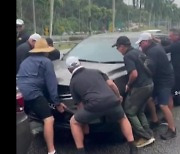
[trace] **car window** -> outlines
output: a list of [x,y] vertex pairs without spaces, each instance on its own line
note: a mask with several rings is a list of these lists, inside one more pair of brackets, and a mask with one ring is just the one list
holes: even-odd
[[[68,56],[77,56],[80,60],[98,62],[107,62],[105,63],[112,62],[123,62],[123,55],[119,52],[117,51],[116,47],[112,48],[112,46],[116,41],[117,37],[91,37],[83,41],[73,48],[68,54]],[[137,38],[131,38],[132,45],[135,47],[137,47],[137,45],[135,45],[135,41],[137,41]]]

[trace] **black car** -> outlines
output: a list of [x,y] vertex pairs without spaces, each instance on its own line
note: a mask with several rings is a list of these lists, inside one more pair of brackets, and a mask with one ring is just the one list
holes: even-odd
[[[65,55],[61,60],[57,60],[53,62],[55,71],[57,77],[58,83],[58,92],[59,96],[68,107],[68,109],[62,114],[55,110],[52,104],[50,105],[53,111],[55,119],[55,129],[70,129],[69,122],[71,117],[76,111],[76,107],[73,102],[70,92],[69,86],[71,75],[67,68],[66,69],[65,61],[68,56],[77,56],[81,62],[82,65],[88,68],[97,68],[107,74],[117,84],[120,91],[122,95],[125,95],[124,91],[125,85],[127,81],[127,76],[126,78],[127,73],[124,66],[123,57],[116,49],[111,47],[116,41],[120,34],[118,33],[113,34],[102,34],[91,36],[84,40],[78,44]],[[107,117],[104,117],[95,121],[90,124],[90,132],[101,132],[112,131],[116,127],[117,129],[117,124],[112,124]],[[134,41],[135,42],[139,36],[138,33],[124,33],[121,35],[126,35],[130,37],[133,45],[135,45]],[[33,113],[29,113],[29,118],[31,122],[41,122]]]
[[[134,33],[131,32],[127,33],[107,33],[95,35],[88,37],[78,44],[72,49],[63,57],[61,61],[56,61],[54,62],[54,66],[58,82],[59,95],[64,101],[70,110],[74,112],[76,111],[76,107],[73,102],[72,99],[70,92],[69,86],[71,75],[67,68],[66,69],[65,61],[68,56],[74,56],[78,57],[82,65],[87,68],[96,68],[100,70],[108,75],[110,79],[114,80],[120,91],[121,95],[125,96],[125,86],[127,82],[127,73],[125,69],[123,58],[123,56],[118,52],[116,48],[112,48],[112,46],[120,35],[125,35],[129,37],[131,41],[132,45],[132,46],[136,47],[138,46],[134,43],[136,42],[138,38],[140,33],[138,31],[137,33],[133,32]],[[111,120],[106,117],[102,118],[92,122],[90,125],[90,131],[93,132],[112,131],[117,125],[111,123]],[[58,119],[57,122],[58,124]]]
[[[74,56],[78,57],[82,65],[87,68],[96,68],[107,74],[111,80],[112,79],[115,82],[119,89],[121,95],[125,96],[125,86],[127,82],[127,73],[124,65],[123,56],[118,52],[116,48],[112,48],[112,46],[116,41],[119,36],[125,35],[130,38],[131,43],[133,47],[137,48],[138,47],[135,43],[138,39],[140,32],[125,32],[127,33],[121,32],[123,33],[107,33],[95,35],[88,37],[78,44],[73,48],[66,54],[64,56],[61,60],[57,60],[53,62],[55,71],[57,77],[58,83],[58,92],[59,96],[68,107],[68,109],[62,114],[53,109],[52,104],[51,106],[53,110],[55,119],[55,128],[60,129],[70,129],[69,120],[73,113],[76,112],[76,107],[73,102],[70,92],[69,86],[71,75],[67,68],[66,69],[65,61],[68,56]],[[115,126],[117,129],[117,124],[112,124],[110,119],[108,117],[104,117],[92,122],[90,125],[90,132],[94,132],[113,131]],[[159,33],[155,36],[161,39],[167,38],[167,35]],[[38,121],[38,119],[33,116],[29,116],[34,120]]]

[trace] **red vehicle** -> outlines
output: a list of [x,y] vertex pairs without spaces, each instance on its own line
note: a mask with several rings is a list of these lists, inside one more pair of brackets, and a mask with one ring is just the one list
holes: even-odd
[[16,90],[16,153],[19,154],[26,154],[33,138],[33,136],[30,128],[30,124],[28,118],[24,111],[24,103],[22,95],[18,90],[18,87]]

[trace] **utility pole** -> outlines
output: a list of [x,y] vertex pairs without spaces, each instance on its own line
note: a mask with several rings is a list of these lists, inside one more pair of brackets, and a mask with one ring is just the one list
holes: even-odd
[[36,22],[35,9],[35,5],[34,0],[32,0],[33,10],[33,23],[34,29],[34,33],[36,33]]
[[50,39],[52,36],[52,31],[53,23],[53,19],[54,5],[54,0],[50,0],[50,32],[49,30],[50,34],[49,32]]
[[88,0],[89,10],[88,14],[89,12],[89,19],[88,17],[89,21],[89,35],[91,35],[91,0]]
[[20,15],[21,19],[23,19],[22,6],[22,0],[20,0]]
[[113,2],[112,5],[112,11],[113,9],[112,18],[112,32],[116,31],[115,30],[115,0],[111,1]]
[[[128,9],[127,7],[128,11],[128,32],[130,28],[129,29],[130,25],[129,16],[129,0],[128,1]],[[135,5],[134,4],[134,6],[135,6]]]

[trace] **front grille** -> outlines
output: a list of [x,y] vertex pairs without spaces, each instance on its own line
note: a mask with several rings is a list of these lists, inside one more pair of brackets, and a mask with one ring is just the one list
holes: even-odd
[[72,95],[71,97],[69,86],[58,85],[58,94],[61,99],[64,100],[72,99]]

